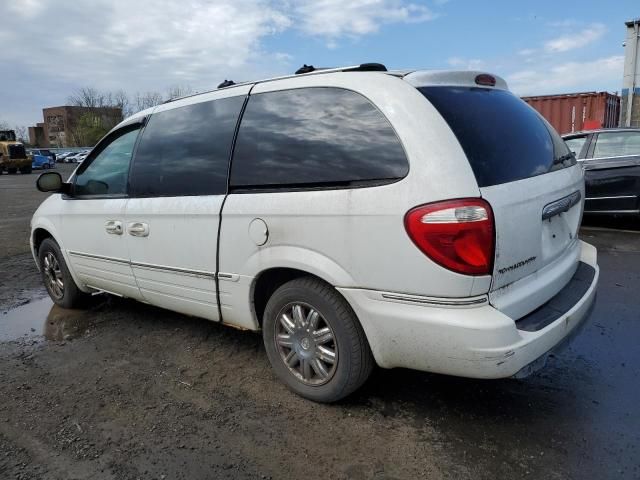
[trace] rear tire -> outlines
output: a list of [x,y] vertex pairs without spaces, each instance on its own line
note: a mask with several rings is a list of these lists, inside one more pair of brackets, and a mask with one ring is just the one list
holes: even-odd
[[294,392],[310,400],[326,403],[338,401],[358,389],[367,379],[373,370],[374,360],[363,330],[355,314],[348,303],[333,287],[318,279],[310,277],[303,277],[289,281],[276,290],[267,303],[263,319],[263,339],[269,360],[278,377]]
[[8,168],[7,170],[8,174],[16,174],[18,170],[17,168],[13,167],[12,168]]
[[79,289],[72,278],[58,244],[51,238],[47,238],[41,244],[38,253],[41,275],[46,288],[52,300],[58,305],[64,308],[77,308],[85,305],[90,296]]

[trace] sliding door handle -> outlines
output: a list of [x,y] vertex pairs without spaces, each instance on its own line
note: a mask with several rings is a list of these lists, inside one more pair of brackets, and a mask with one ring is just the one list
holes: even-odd
[[147,223],[139,222],[133,222],[128,224],[127,229],[128,233],[133,236],[141,237],[145,237],[149,235],[149,226]]
[[113,220],[108,220],[110,221],[105,222],[105,229],[107,233],[111,234],[120,235],[123,233],[122,222]]

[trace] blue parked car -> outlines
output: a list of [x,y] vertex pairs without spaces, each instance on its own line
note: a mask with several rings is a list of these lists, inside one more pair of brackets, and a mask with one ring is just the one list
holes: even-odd
[[32,149],[28,152],[33,155],[44,155],[52,158],[55,163],[57,159],[56,154],[48,149]]
[[32,169],[47,169],[56,167],[55,160],[51,157],[46,155],[32,154]]

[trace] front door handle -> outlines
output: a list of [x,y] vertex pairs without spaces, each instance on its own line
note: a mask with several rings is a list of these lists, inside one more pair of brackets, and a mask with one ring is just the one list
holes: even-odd
[[128,233],[133,236],[141,237],[145,237],[149,235],[149,226],[147,223],[139,222],[133,222],[128,224],[127,229]]
[[112,234],[121,235],[123,232],[122,226],[122,222],[113,220],[108,220],[110,221],[105,222],[105,229],[107,233]]

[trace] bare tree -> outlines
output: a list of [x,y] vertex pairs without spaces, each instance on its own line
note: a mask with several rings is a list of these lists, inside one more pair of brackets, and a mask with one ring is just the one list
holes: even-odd
[[121,109],[123,117],[127,117],[134,113],[133,108],[128,95],[124,90],[120,89],[113,93],[112,96],[111,104]]
[[23,143],[28,144],[29,142],[28,133],[28,129],[26,126],[18,125],[14,127],[14,132],[15,130],[17,140],[22,142]]
[[109,94],[107,93],[101,92],[92,87],[82,87],[68,97],[69,105],[90,108],[98,108],[108,106],[107,103]]
[[10,127],[8,122],[1,120],[0,121],[0,130],[10,130]]
[[93,145],[112,128],[122,120],[123,113],[129,108],[129,99],[125,92],[121,90],[114,93],[100,91],[92,87],[82,87],[68,98],[70,106],[85,107],[79,114],[68,121],[65,136],[69,137],[71,144],[78,146],[89,146]]
[[167,93],[166,100],[173,100],[177,98],[193,94],[195,93],[194,89],[188,85],[173,85],[167,89]]
[[161,104],[164,100],[161,94],[157,92],[153,92],[149,91],[142,94],[138,92],[135,97],[134,108],[136,112],[144,110],[155,106]]

